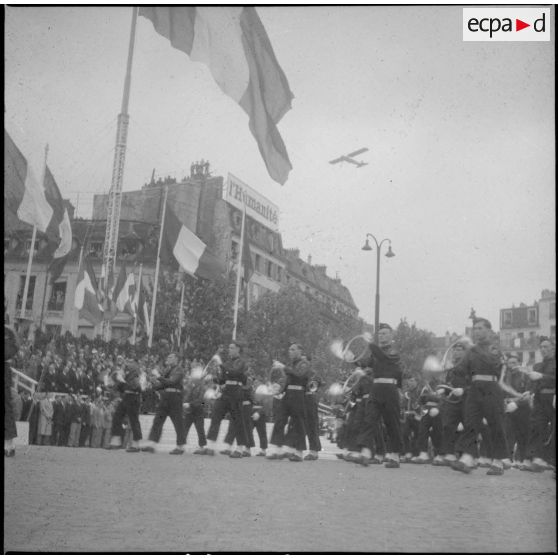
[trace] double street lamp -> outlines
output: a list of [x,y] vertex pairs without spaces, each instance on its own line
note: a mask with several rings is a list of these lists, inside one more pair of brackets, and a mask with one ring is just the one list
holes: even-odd
[[375,312],[374,335],[375,341],[378,342],[379,315],[380,305],[380,297],[379,293],[380,279],[380,250],[383,243],[387,241],[390,244],[387,251],[384,256],[390,258],[395,256],[391,248],[391,240],[387,238],[384,239],[379,243],[371,233],[367,233],[365,243],[361,250],[368,251],[374,250],[369,243],[369,237],[373,239],[375,243],[377,251],[376,287],[375,304]]

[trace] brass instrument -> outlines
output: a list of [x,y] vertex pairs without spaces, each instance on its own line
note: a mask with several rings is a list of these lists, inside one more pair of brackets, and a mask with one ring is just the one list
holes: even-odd
[[[344,345],[343,340],[339,339],[333,341],[330,346],[330,350],[334,356],[349,363],[353,363],[359,361],[366,355],[369,350],[368,344],[372,342],[372,337],[369,332],[365,332],[362,334],[356,335],[345,344]],[[357,342],[361,340],[365,341],[365,346],[362,348],[358,347]],[[358,355],[355,355],[354,351],[358,351]]]
[[314,380],[312,380],[308,383],[307,387],[307,391],[308,391],[311,393],[315,393],[319,389],[319,385],[318,381]]
[[361,377],[365,375],[364,371],[360,368],[357,367],[350,375],[345,381],[343,385],[343,392],[346,396],[352,391],[357,384]]

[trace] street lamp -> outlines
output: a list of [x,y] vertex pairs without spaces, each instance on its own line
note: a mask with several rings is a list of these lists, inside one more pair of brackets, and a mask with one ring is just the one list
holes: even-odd
[[377,252],[376,286],[375,303],[375,313],[374,336],[376,342],[378,342],[379,315],[380,303],[379,287],[380,283],[380,250],[382,245],[385,241],[389,242],[389,246],[385,256],[389,258],[394,257],[395,255],[391,247],[391,240],[387,238],[384,239],[379,243],[371,233],[367,233],[365,243],[361,250],[370,251],[374,248],[370,246],[368,238],[372,238],[376,244]]

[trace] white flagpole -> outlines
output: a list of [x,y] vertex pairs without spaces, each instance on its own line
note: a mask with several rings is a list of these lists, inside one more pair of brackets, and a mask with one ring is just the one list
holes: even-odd
[[[133,336],[132,340],[132,344],[135,345],[136,343],[137,323],[139,308],[140,307],[136,305],[134,315]],[[134,297],[138,303],[139,302],[140,290],[141,289],[142,271],[143,264],[140,264],[139,272],[139,276],[136,293]]]
[[[34,250],[36,239],[37,228],[34,224],[33,229],[31,243],[29,254],[26,276],[24,287],[20,317],[23,319],[25,318],[25,312],[30,280],[30,276],[32,264]],[[45,147],[44,163],[41,182],[40,183],[40,187],[44,189],[44,184],[46,175],[46,171],[48,152],[49,148],[47,143]]]
[[238,312],[240,289],[242,256],[244,244],[245,219],[246,217],[246,207],[244,203],[243,210],[243,215],[241,228],[240,243],[238,256],[237,275],[235,295],[234,314],[233,323],[234,323],[232,340],[236,340],[237,332]]
[[148,347],[151,348],[154,326],[154,320],[157,292],[160,263],[160,252],[164,228],[168,190],[168,186],[165,186],[165,192],[162,210],[161,226],[158,246],[154,286],[151,311],[150,316],[150,329],[149,334]]

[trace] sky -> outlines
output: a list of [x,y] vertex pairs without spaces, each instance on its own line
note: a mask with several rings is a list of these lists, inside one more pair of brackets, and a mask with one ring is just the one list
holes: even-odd
[[[499,309],[522,303],[532,304],[545,288],[555,289],[555,217],[554,10],[551,42],[462,42],[462,8],[458,6],[279,6],[256,8],[295,97],[291,108],[278,125],[294,168],[283,187],[269,177],[242,109],[218,88],[205,65],[194,62],[156,33],[147,19],[138,18],[129,112],[130,120],[123,190],[137,190],[154,175],[185,177],[193,160],[209,159],[213,176],[233,174],[280,207],[279,227],[285,248],[298,247],[304,260],[311,254],[313,264],[326,265],[329,276],[338,275],[351,293],[362,317],[373,324],[376,281],[376,251],[361,251],[367,233],[391,240],[394,258],[383,257],[388,243],[383,244],[380,271],[380,320],[395,325],[403,318],[438,335],[465,331],[471,307],[499,330]],[[24,154],[41,153],[49,145],[48,164],[63,194],[87,217],[93,193],[109,192],[118,112],[121,105],[131,17],[130,7],[13,7],[5,7],[5,125]],[[370,149],[357,158],[369,164],[358,168],[347,163],[332,165],[328,161],[362,147]]]

